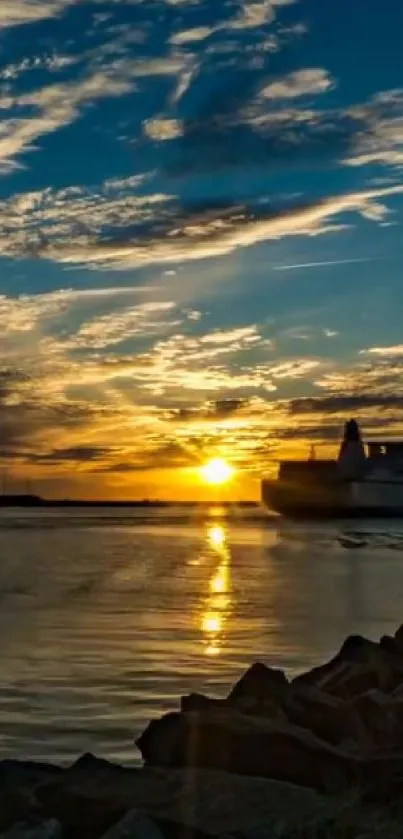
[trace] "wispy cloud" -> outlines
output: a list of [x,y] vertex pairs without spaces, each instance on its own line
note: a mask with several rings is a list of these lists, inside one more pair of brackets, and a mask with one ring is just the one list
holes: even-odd
[[57,16],[63,13],[67,8],[73,4],[74,0],[2,0],[0,7],[0,27],[9,27],[33,22]]
[[149,335],[166,331],[173,325],[177,325],[177,321],[165,321],[164,316],[175,308],[174,304],[169,302],[158,302],[154,303],[145,303],[130,307],[126,307],[83,324],[71,340],[72,345],[76,348],[84,348],[101,349],[113,345],[122,343],[137,336],[145,334]]
[[[83,106],[87,103],[110,97],[119,96],[133,89],[133,81],[124,69],[117,69],[105,72],[97,72],[77,83],[51,84],[18,97],[4,96],[0,98],[0,107],[5,113],[10,112],[10,116],[4,120],[0,140],[0,162],[4,172],[18,166],[17,158],[23,152],[33,151],[35,141],[42,137],[70,124],[77,119]],[[36,115],[29,117],[20,116],[19,109],[23,112],[32,107]]]
[[[0,308],[1,348],[3,364],[0,374],[0,427],[2,438],[0,459],[12,459],[14,470],[34,469],[36,475],[63,475],[73,463],[78,475],[128,473],[189,466],[200,462],[213,451],[219,451],[251,471],[266,468],[279,451],[293,453],[295,446],[337,440],[345,417],[354,412],[363,423],[366,432],[384,425],[389,431],[398,429],[403,401],[401,359],[375,357],[373,361],[342,366],[314,356],[282,358],[260,324],[246,324],[225,328],[203,328],[203,319],[168,302],[163,306],[127,300],[128,289],[118,287],[64,292],[17,298],[2,297]],[[284,388],[303,382],[320,389],[323,395],[286,399]],[[88,319],[88,303],[108,304],[108,310]],[[118,338],[131,341],[123,354],[116,351]]]
[[89,237],[68,236],[68,240],[22,244],[21,237],[3,236],[0,241],[3,252],[13,255],[30,255],[67,263],[88,263],[102,267],[108,265],[118,269],[158,263],[187,261],[225,255],[237,249],[251,246],[259,242],[293,236],[316,235],[327,230],[327,220],[344,213],[358,213],[367,217],[371,215],[371,210],[376,200],[377,218],[383,218],[389,210],[377,200],[403,193],[403,186],[399,185],[331,196],[310,204],[277,210],[263,205],[251,208],[238,206],[225,212],[209,208],[204,212],[192,213],[191,209],[179,210],[168,216],[163,226],[159,220],[157,231],[153,231],[152,220],[148,231],[129,237],[123,228],[119,236],[93,240]]
[[234,29],[246,29],[258,27],[271,23],[275,20],[276,12],[276,7],[290,5],[297,0],[243,0],[240,13],[230,22],[229,26]]
[[398,345],[379,347],[374,347],[361,351],[361,355],[370,355],[388,358],[399,357],[403,357],[403,344]]
[[322,68],[310,68],[293,72],[277,81],[272,82],[261,90],[261,95],[266,99],[292,99],[304,96],[325,93],[333,88],[335,84],[327,71]]
[[170,41],[171,44],[180,45],[204,40],[210,36],[215,31],[215,27],[205,26],[200,26],[180,31],[171,36]]

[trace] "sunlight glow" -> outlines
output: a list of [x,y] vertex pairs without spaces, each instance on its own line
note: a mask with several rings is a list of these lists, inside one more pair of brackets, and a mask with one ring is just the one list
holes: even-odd
[[226,534],[224,529],[221,525],[217,525],[209,528],[207,536],[210,544],[213,548],[219,548],[225,545],[226,538]]
[[205,482],[209,484],[221,484],[229,482],[232,478],[234,474],[234,469],[227,461],[221,458],[214,458],[206,463],[200,470],[202,476]]

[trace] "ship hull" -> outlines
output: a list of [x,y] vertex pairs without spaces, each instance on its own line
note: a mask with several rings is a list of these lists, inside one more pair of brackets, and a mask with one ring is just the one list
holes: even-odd
[[269,511],[294,519],[308,519],[312,520],[335,519],[390,518],[403,518],[403,484],[389,484],[373,482],[344,482],[331,486],[295,485],[278,481],[262,481],[262,501]]
[[367,507],[332,507],[326,508],[310,507],[306,505],[278,505],[277,508],[265,506],[271,512],[275,512],[284,517],[296,520],[314,521],[319,520],[384,519],[403,519],[403,508]]

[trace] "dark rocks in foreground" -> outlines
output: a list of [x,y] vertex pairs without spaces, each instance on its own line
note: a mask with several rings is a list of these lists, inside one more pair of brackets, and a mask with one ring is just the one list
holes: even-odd
[[171,713],[151,723],[137,741],[146,765],[172,767],[202,767],[279,780],[313,788],[321,792],[332,792],[356,786],[363,788],[372,783],[380,771],[391,781],[401,777],[403,790],[403,630],[398,630],[394,638],[385,636],[377,643],[358,636],[349,637],[332,660],[288,682],[283,672],[255,663],[233,688],[226,699],[219,700],[193,694],[182,699],[180,712]]
[[[161,728],[159,723],[151,723],[146,733],[139,738],[138,744],[148,764],[176,767],[185,766],[210,768],[237,774],[281,780],[315,788],[321,791],[333,791],[342,789],[358,780],[358,767],[356,758],[345,754],[318,738],[306,729],[240,713],[227,708],[219,710],[215,708],[211,710],[173,714],[163,720]],[[165,753],[161,749],[161,736],[167,736]]]
[[331,661],[289,681],[282,671],[256,663],[243,675],[224,700],[194,694],[181,698],[180,709],[151,722],[137,741],[145,762],[143,769],[127,769],[86,754],[67,770],[38,763],[0,762],[0,839],[207,839],[211,837],[253,839],[352,839],[360,837],[394,839],[403,834],[403,627],[392,637],[383,637],[378,644],[358,636],[349,637]]
[[[275,835],[282,836],[315,819],[324,811],[325,803],[321,796],[313,790],[259,778],[249,778],[216,771],[150,768],[126,770],[88,756],[86,760],[87,773],[77,764],[45,783],[30,776],[29,785],[21,763],[21,781],[14,765],[13,770],[14,784],[31,797],[33,812],[18,820],[18,824],[4,818],[1,837],[11,839],[124,839],[160,839],[184,839],[206,839],[239,835],[249,839],[264,839]],[[49,833],[50,825],[55,834]]]

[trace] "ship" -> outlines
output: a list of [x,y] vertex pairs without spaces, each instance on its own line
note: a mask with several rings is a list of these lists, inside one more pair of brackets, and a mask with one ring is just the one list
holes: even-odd
[[279,463],[278,476],[274,479],[263,479],[261,483],[261,496],[263,504],[270,510],[292,518],[380,518],[403,517],[403,441],[389,441],[380,439],[363,442],[359,425],[354,418],[345,423],[344,433],[337,459],[318,459],[312,449],[308,460],[284,460]]

